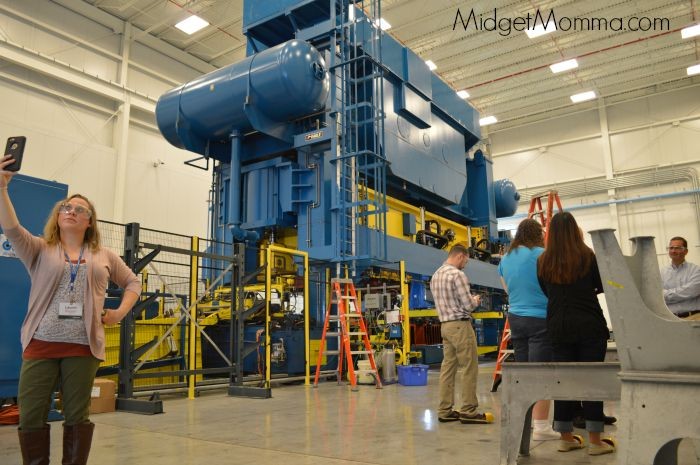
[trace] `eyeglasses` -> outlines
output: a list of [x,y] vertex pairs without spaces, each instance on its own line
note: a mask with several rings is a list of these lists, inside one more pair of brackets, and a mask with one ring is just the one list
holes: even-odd
[[77,215],[82,215],[88,218],[90,218],[92,214],[89,209],[79,205],[73,205],[69,203],[64,203],[60,205],[59,210],[60,213],[69,214],[73,212]]
[[669,251],[682,251],[686,250],[686,247],[678,246],[670,246],[666,248],[668,252]]

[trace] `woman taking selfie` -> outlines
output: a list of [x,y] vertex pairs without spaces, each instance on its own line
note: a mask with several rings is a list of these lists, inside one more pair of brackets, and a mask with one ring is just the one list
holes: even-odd
[[[0,225],[18,257],[26,267],[32,282],[27,312],[21,328],[21,340],[23,352],[18,397],[20,420],[18,433],[24,465],[41,465],[49,463],[50,428],[47,421],[53,392],[60,386],[65,421],[63,431],[63,464],[82,465],[87,463],[94,426],[89,420],[89,408],[92,386],[98,366],[105,358],[105,340],[104,325],[117,323],[127,314],[139,298],[141,287],[139,280],[117,254],[100,246],[100,238],[94,206],[86,197],[76,194],[55,205],[46,223],[43,237],[34,236],[20,225],[8,193],[8,185],[15,173],[5,169],[14,162],[9,155],[0,158]],[[119,309],[107,311],[103,308],[106,290],[110,280],[125,289]]]

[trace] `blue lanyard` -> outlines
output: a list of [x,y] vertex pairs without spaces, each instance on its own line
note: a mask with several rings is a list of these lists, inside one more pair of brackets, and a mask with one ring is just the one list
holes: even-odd
[[81,249],[77,263],[74,267],[68,255],[64,249],[64,254],[65,258],[69,265],[70,275],[70,291],[73,292],[74,290],[74,284],[79,270],[80,264],[82,260],[84,249],[84,245]]

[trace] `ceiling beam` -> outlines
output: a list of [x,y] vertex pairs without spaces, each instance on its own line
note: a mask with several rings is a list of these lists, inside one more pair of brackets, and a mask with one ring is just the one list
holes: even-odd
[[[207,73],[216,70],[217,68],[206,62],[165,42],[149,34],[138,35],[141,29],[133,25],[132,28],[138,36],[135,41],[183,64],[201,73]],[[52,2],[62,6],[82,16],[98,23],[113,30],[116,34],[121,34],[124,29],[124,21],[112,15],[81,0],[51,0]]]
[[50,57],[6,41],[0,41],[0,58],[28,69],[92,92],[120,103],[124,103],[127,93],[131,98],[131,105],[149,113],[154,113],[156,100],[116,83],[93,76]]
[[[122,57],[118,54],[80,37],[73,35],[62,29],[56,27],[4,5],[0,5],[0,11],[26,22],[32,24],[38,28],[71,42],[73,46],[80,46],[90,50],[115,61],[120,61]],[[129,66],[155,78],[174,86],[180,85],[181,83],[159,73],[148,67],[130,60]]]

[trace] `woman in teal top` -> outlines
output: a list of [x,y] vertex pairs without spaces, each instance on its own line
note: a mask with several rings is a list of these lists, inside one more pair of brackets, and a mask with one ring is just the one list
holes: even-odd
[[[516,362],[551,362],[552,352],[551,344],[547,335],[546,317],[547,313],[547,299],[540,286],[537,277],[537,259],[544,251],[544,239],[542,226],[536,220],[528,219],[521,222],[508,252],[503,258],[499,266],[499,273],[505,289],[509,296],[509,322],[514,353]],[[538,401],[533,410],[534,440],[559,439],[560,435],[553,430],[548,420],[550,401]]]

